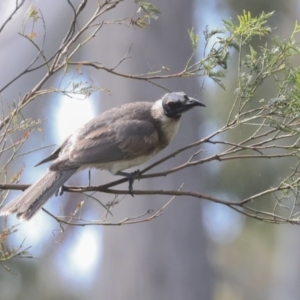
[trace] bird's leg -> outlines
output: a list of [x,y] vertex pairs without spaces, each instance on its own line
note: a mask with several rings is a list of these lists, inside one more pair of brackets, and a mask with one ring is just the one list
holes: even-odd
[[128,178],[129,186],[129,191],[132,197],[134,197],[133,192],[133,184],[135,179],[139,178],[140,174],[140,170],[139,169],[135,171],[130,173],[120,171],[115,175],[119,175],[124,176]]
[[88,186],[92,185],[91,184],[91,171],[89,168],[88,175],[88,179],[89,183]]
[[63,193],[63,186],[61,186],[57,191],[55,194],[55,198],[56,197],[59,195],[60,197]]
[[[56,191],[55,196],[55,197],[60,196],[64,193],[63,188],[63,186],[62,186]],[[88,186],[92,185],[91,184],[91,171],[89,168],[88,175],[88,182],[89,182]]]

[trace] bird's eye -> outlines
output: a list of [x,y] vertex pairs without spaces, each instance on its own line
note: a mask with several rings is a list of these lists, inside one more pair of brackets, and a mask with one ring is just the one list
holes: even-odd
[[171,108],[172,107],[176,106],[176,102],[173,101],[173,99],[169,99],[166,101],[166,105]]
[[187,95],[184,95],[184,99],[185,101],[189,101],[189,99]]

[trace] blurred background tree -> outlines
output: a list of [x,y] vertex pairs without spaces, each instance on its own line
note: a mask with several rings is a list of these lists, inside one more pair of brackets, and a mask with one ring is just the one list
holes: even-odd
[[[62,129],[66,127],[73,131],[70,120],[74,118],[76,126],[92,115],[122,103],[138,100],[156,100],[167,90],[182,90],[191,95],[205,100],[208,107],[199,117],[195,111],[183,118],[180,130],[168,153],[200,139],[205,154],[199,152],[191,161],[197,161],[198,167],[184,169],[167,177],[142,180],[134,187],[143,190],[160,189],[176,191],[184,183],[183,190],[200,192],[212,200],[239,209],[241,199],[247,200],[239,211],[267,221],[297,223],[297,202],[291,203],[291,195],[297,189],[297,122],[297,110],[291,111],[297,104],[297,58],[289,59],[297,54],[297,44],[287,49],[291,33],[297,31],[295,10],[296,0],[288,5],[274,0],[270,8],[266,3],[241,1],[220,2],[190,1],[152,1],[153,6],[145,1],[102,1],[101,17],[92,28],[96,36],[87,31],[76,40],[76,44],[67,48],[72,39],[97,10],[97,1],[60,1],[28,3],[24,1],[9,6],[2,3],[3,14],[1,62],[3,71],[1,75],[3,108],[2,127],[2,150],[13,148],[13,161],[10,151],[2,151],[2,182],[17,183],[20,177],[27,183],[41,176],[31,167],[50,149],[34,152],[33,156],[21,154],[59,141]],[[200,201],[196,198],[177,197],[158,219],[133,226],[86,228],[61,226],[42,211],[29,223],[18,225],[18,232],[9,235],[8,229],[17,222],[2,217],[1,253],[22,254],[17,258],[7,260],[2,263],[0,288],[3,299],[52,299],[97,299],[101,296],[110,299],[294,299],[299,295],[296,275],[298,260],[293,253],[297,246],[298,235],[294,228],[270,225],[244,217],[223,205]],[[102,193],[98,198],[105,204],[117,204],[112,211],[116,220],[141,214],[150,210],[159,211],[168,200],[159,195],[140,196],[121,198]],[[99,205],[90,201],[83,205],[83,195],[64,193],[65,201],[54,198],[46,207],[60,216],[78,210],[84,219],[92,220],[99,219]],[[239,152],[264,157],[287,154],[287,161],[231,159],[221,163],[223,152],[232,149],[227,157]],[[252,40],[251,47],[243,48],[247,43],[247,30],[267,17],[260,11],[275,12]],[[195,147],[164,163],[161,171],[180,165],[195,153]],[[268,143],[262,143],[263,139],[252,139],[250,144],[243,141],[255,132],[262,133],[266,129],[261,124],[274,131],[275,137]],[[253,196],[271,187],[278,187],[277,202],[268,197],[252,205]],[[114,180],[107,172],[92,172],[92,185]],[[186,76],[182,73],[192,53],[196,55],[192,62],[199,62],[192,71],[202,77]],[[286,133],[288,143],[281,143],[281,138],[275,153],[264,147],[277,141],[277,131]],[[277,45],[270,40],[272,28],[277,27],[277,35],[286,36],[286,41],[277,39],[278,51],[267,44]],[[74,185],[88,184],[88,174],[81,174],[69,182]],[[198,38],[195,32],[201,32],[207,24],[206,36],[209,42],[204,50],[205,42],[200,34],[200,48],[196,48]],[[228,127],[218,140],[206,137],[225,125]],[[114,71],[124,74],[141,74],[142,80],[130,80],[128,76],[115,76]],[[291,174],[295,175],[290,182],[282,188],[282,180]],[[214,27],[227,27],[227,37]],[[53,60],[60,66],[61,73],[55,74]],[[75,101],[84,103],[76,115]],[[85,68],[85,61],[101,69]],[[22,245],[21,249],[8,248],[7,244]],[[222,37],[211,49],[214,36]],[[75,100],[81,95],[90,96],[88,100]],[[2,199],[7,198],[7,190],[3,185]],[[244,16],[238,20],[229,21],[230,16]],[[287,217],[283,205],[290,204]],[[226,86],[226,92],[217,85],[213,81]],[[155,161],[167,155],[165,150]],[[67,110],[61,107],[70,100]],[[24,259],[31,255],[40,259]],[[156,6],[161,13],[156,21],[157,13]],[[226,67],[226,79],[221,80]],[[203,81],[204,75],[213,79]],[[268,56],[274,60],[266,64]],[[34,69],[42,63],[44,68]],[[211,163],[204,164],[209,156]],[[243,206],[250,203],[248,211]],[[248,36],[256,35],[252,30]],[[221,24],[221,19],[229,20]],[[135,14],[138,8],[142,13]]]

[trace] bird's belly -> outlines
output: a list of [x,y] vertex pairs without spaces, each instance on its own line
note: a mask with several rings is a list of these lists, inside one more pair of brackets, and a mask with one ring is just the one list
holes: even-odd
[[136,158],[131,160],[121,161],[115,162],[108,167],[110,168],[107,168],[111,173],[115,175],[117,172],[125,170],[132,167],[138,166],[142,164],[151,158],[155,153],[154,153],[150,155],[138,156],[140,157]]
[[130,160],[126,160],[111,162],[96,164],[94,164],[82,166],[81,171],[82,169],[91,168],[95,168],[105,170],[107,170],[114,175],[120,171],[122,171],[132,167],[138,166],[142,164],[151,158],[155,153],[150,154],[152,155],[148,155],[140,156],[134,159]]

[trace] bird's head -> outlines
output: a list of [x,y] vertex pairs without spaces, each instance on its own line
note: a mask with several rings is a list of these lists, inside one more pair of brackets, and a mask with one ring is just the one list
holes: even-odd
[[205,107],[205,105],[196,99],[189,97],[183,92],[173,92],[165,94],[162,98],[162,104],[164,112],[165,115],[170,118],[177,118],[179,117],[185,112],[196,106],[201,106]]

